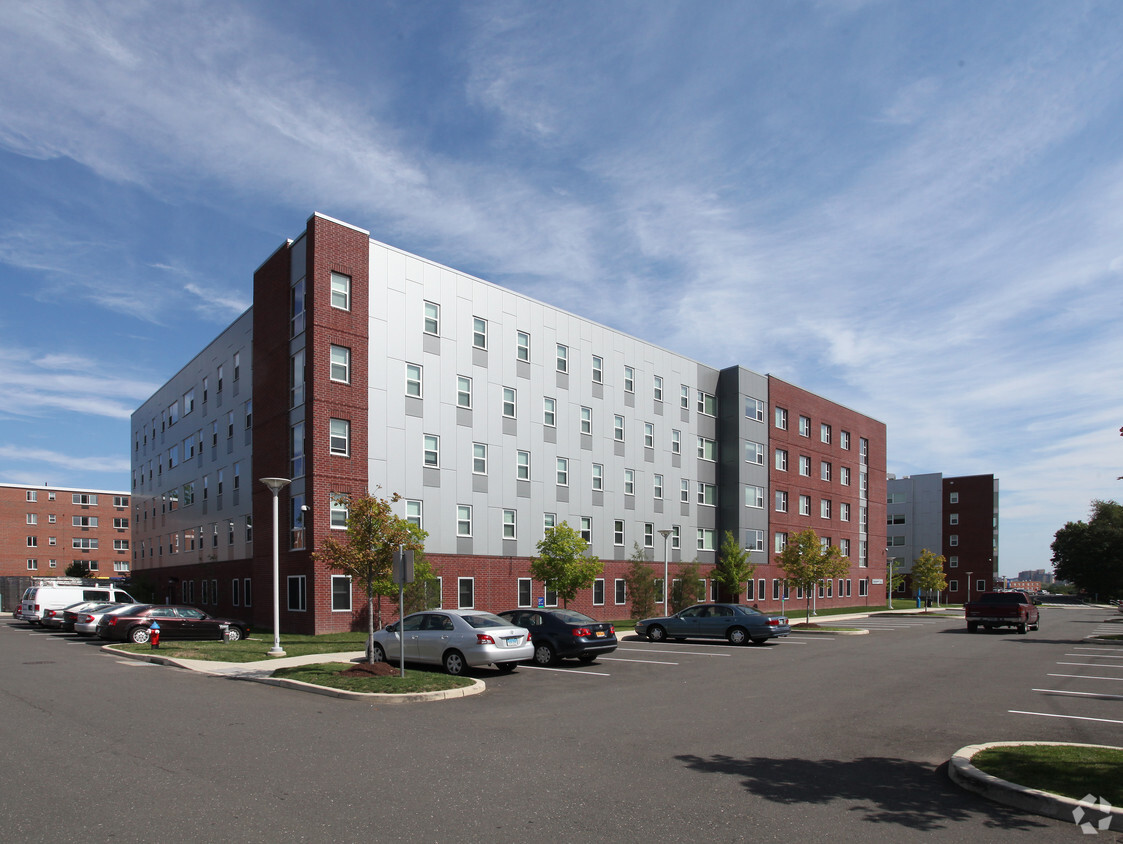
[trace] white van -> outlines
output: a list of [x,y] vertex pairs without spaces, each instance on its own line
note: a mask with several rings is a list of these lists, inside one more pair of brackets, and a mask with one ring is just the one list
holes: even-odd
[[26,589],[21,600],[21,617],[33,626],[39,625],[44,611],[50,609],[61,609],[83,601],[93,601],[123,603],[136,603],[135,599],[125,591],[111,584],[88,579],[74,578],[65,578],[39,581]]

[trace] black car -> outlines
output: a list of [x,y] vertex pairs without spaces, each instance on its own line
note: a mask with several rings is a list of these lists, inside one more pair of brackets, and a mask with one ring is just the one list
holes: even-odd
[[497,614],[515,625],[530,630],[535,648],[534,660],[538,665],[548,666],[560,659],[575,658],[583,662],[591,662],[598,656],[609,654],[617,648],[617,640],[613,625],[607,622],[599,622],[581,613],[565,609],[516,609]]
[[249,623],[239,620],[213,617],[194,607],[171,605],[134,605],[121,612],[105,614],[98,623],[97,634],[101,639],[130,641],[136,643],[148,642],[150,625],[158,621],[161,639],[222,639],[225,635],[230,641],[247,638],[249,631]]

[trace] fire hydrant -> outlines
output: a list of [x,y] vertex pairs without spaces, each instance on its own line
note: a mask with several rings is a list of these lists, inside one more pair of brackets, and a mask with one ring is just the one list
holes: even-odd
[[149,627],[149,641],[152,649],[159,649],[160,631],[160,627],[158,621],[153,620]]

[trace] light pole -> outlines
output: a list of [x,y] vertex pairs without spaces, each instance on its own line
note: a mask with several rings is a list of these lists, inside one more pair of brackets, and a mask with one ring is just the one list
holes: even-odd
[[663,595],[664,611],[666,615],[670,615],[668,600],[668,538],[674,532],[670,529],[663,529],[657,532],[664,538],[664,564]]
[[291,482],[290,478],[260,478],[260,481],[268,487],[272,494],[273,528],[272,559],[273,583],[273,627],[274,639],[273,646],[268,652],[269,656],[280,657],[285,656],[285,651],[281,648],[279,632],[279,491]]
[[886,549],[887,557],[887,609],[892,609],[893,576],[896,560],[889,556],[889,548]]

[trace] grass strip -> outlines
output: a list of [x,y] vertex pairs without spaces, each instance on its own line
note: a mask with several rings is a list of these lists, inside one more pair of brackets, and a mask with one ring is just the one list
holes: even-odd
[[[188,640],[164,640],[156,652],[148,644],[123,643],[115,645],[123,650],[141,653],[155,652],[165,657],[241,663],[272,659],[267,655],[273,644],[272,636],[252,632],[250,638],[229,643],[215,640],[192,641]],[[366,647],[367,633],[339,633],[337,634],[309,635],[285,634],[281,637],[281,644],[287,656],[300,656],[312,654],[364,651]]]
[[1123,805],[1123,749],[1079,747],[1067,745],[1023,745],[990,748],[974,755],[970,762],[977,768],[989,774],[1016,784],[1080,800],[1089,794],[1105,799],[1114,805]]
[[469,678],[451,676],[439,673],[413,670],[407,670],[404,677],[390,676],[344,676],[343,672],[355,667],[348,663],[319,663],[278,669],[274,672],[273,677],[295,680],[315,685],[355,692],[400,694],[435,691],[466,687],[474,682]]

